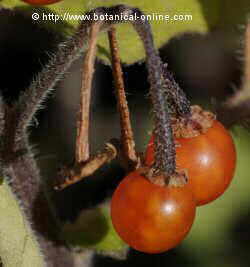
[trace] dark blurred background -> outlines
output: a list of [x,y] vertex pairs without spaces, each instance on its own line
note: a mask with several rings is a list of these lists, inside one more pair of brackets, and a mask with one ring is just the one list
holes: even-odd
[[[196,222],[188,238],[177,248],[166,253],[157,255],[148,255],[131,250],[126,262],[98,255],[94,258],[93,267],[158,266],[176,267],[185,266],[213,267],[215,266],[244,267],[250,266],[250,232],[249,227],[250,223],[249,176],[249,153],[250,137],[248,132],[240,127],[235,127],[233,133],[237,147],[238,159],[237,171],[235,181],[229,191],[223,197],[207,207],[199,208]],[[174,74],[176,79],[193,103],[206,105],[211,108],[226,99],[240,84],[242,71],[242,63],[239,51],[240,47],[239,36],[233,32],[213,29],[211,33],[204,35],[193,33],[186,33],[173,39],[160,49],[160,54],[163,60],[169,64],[169,68]],[[6,13],[0,16],[0,54],[1,92],[6,100],[10,103],[16,100],[21,91],[25,89],[55,51],[58,43],[63,41],[64,37],[52,31],[46,30],[33,23],[30,18],[25,17],[20,13]],[[72,161],[74,153],[76,114],[78,109],[82,59],[81,58],[73,64],[65,78],[59,83],[46,103],[44,108],[37,113],[37,122],[30,130],[32,143],[44,178],[50,183],[53,179],[59,166]],[[116,162],[103,168],[94,175],[75,185],[63,191],[54,194],[55,204],[61,219],[65,221],[73,221],[82,209],[95,206],[111,195],[115,187],[124,176],[124,172]],[[97,60],[93,88],[91,123],[91,149],[93,153],[103,148],[104,143],[114,137],[119,137],[119,118],[116,108],[111,68]],[[147,96],[149,87],[147,80],[147,73],[144,62],[140,62],[130,66],[124,65],[124,73],[128,100],[131,111],[132,122],[134,127],[136,143],[139,151],[143,151],[148,141],[151,125],[150,103]]]

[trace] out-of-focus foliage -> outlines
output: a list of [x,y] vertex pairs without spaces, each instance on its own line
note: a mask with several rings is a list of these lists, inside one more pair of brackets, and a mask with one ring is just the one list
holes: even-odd
[[[138,7],[146,14],[150,15],[168,15],[170,18],[169,22],[155,19],[150,21],[153,30],[156,46],[160,47],[164,44],[171,38],[181,33],[188,32],[198,32],[205,33],[214,28],[222,27],[230,28],[236,25],[241,24],[246,22],[246,18],[250,11],[249,0],[230,1],[226,0],[222,1],[216,0],[191,0],[187,1],[183,0],[167,1],[157,0],[153,1],[149,0],[144,1],[138,0],[122,0],[118,1],[114,0],[75,0],[73,1],[65,0],[43,8],[26,4],[20,0],[0,0],[0,5],[5,7],[22,9],[31,16],[34,11],[40,14],[40,18],[37,22],[40,24],[49,25],[63,32],[72,33],[74,28],[78,25],[80,19],[74,18],[68,19],[64,21],[43,20],[41,18],[43,13],[52,13],[61,15],[60,20],[65,14],[72,15],[80,15],[94,8],[102,6],[110,6],[119,4],[123,4]],[[118,34],[121,58],[126,63],[131,64],[144,58],[144,54],[142,46],[137,35],[130,25],[124,24],[118,26]],[[109,46],[106,34],[101,34],[99,42],[99,48],[98,53],[101,58],[108,62],[107,58]],[[192,15],[192,20],[174,20],[173,15]]]
[[[171,19],[170,21],[151,20],[150,22],[152,26],[156,45],[160,47],[176,34],[188,31],[203,32],[207,32],[212,27],[216,25],[219,19],[219,1],[215,0],[206,1],[208,0],[191,0],[187,1],[183,0],[167,1],[158,0],[152,1],[148,0],[144,1],[138,0],[123,0],[119,1],[111,0],[107,0],[103,1],[99,0],[74,0],[74,2],[67,0],[60,1],[62,2],[47,6],[47,12],[63,15],[65,14],[78,15],[97,7],[104,6],[110,6],[119,4],[123,4],[138,7],[146,14],[164,15],[169,15]],[[121,56],[123,61],[129,64],[137,61],[143,59],[144,55],[143,49],[137,35],[130,25],[124,24],[118,26],[118,31],[119,45],[121,52]],[[45,11],[39,7],[32,7],[18,0],[0,0],[0,2],[4,7],[19,8],[23,8],[27,12],[37,12],[41,14]],[[108,41],[105,34],[100,36],[99,45],[103,48],[99,50],[101,56],[106,55],[103,52],[108,50]],[[173,15],[192,15],[192,20],[173,20]],[[67,21],[71,25],[76,26],[80,21],[72,19]],[[54,26],[55,22],[50,20],[50,25]],[[44,23],[46,21],[38,20],[39,23]],[[57,25],[61,25],[58,21]]]
[[[228,190],[218,199],[211,204],[199,207],[197,211],[195,222],[187,238],[184,242],[184,244],[189,251],[195,257],[201,258],[199,259],[205,264],[201,266],[214,266],[211,264],[217,261],[225,262],[230,259],[221,259],[224,252],[231,249],[232,245],[232,229],[238,218],[246,214],[249,210],[250,201],[249,196],[249,179],[250,175],[249,168],[249,158],[250,136],[248,131],[240,127],[235,127],[232,132],[237,151],[237,166],[234,178]],[[202,260],[203,255],[206,255],[206,261]]]
[[23,216],[23,213],[19,205],[18,201],[5,181],[0,186],[0,208],[1,212],[0,219],[0,253],[3,266],[10,267],[14,267],[18,266],[23,267],[43,267],[44,265],[43,256],[42,256],[35,237],[33,234],[28,222]]
[[63,228],[63,232],[62,234],[63,238],[67,240],[71,244],[77,247],[86,248],[90,248],[95,250],[99,252],[105,252],[122,253],[126,251],[128,247],[120,238],[114,229],[112,224],[110,215],[109,202],[88,210],[83,210],[82,212],[74,223],[66,223]]
[[[249,157],[250,135],[246,130],[236,127],[233,132],[234,137],[237,147],[238,159],[236,175],[228,191],[220,198],[211,204],[198,209],[195,223],[188,237],[183,243],[183,248],[189,251],[189,256],[200,259],[201,267],[224,266],[243,266],[231,263],[227,264],[230,258],[224,256],[225,250],[229,251],[232,247],[231,229],[240,217],[248,213],[250,204],[249,197]],[[215,0],[191,1],[179,0],[175,1],[161,0],[153,1],[149,0],[141,1],[108,1],[64,0],[60,3],[43,8],[31,7],[18,0],[0,0],[0,5],[13,8],[23,9],[29,17],[32,12],[52,12],[61,14],[65,12],[72,14],[80,14],[99,5],[107,5],[123,3],[140,7],[146,14],[155,13],[170,14],[189,13],[193,15],[193,22],[168,23],[152,21],[153,30],[158,48],[170,38],[176,34],[190,30],[194,31],[205,32],[214,27],[230,29],[246,21],[246,16],[250,11],[249,0],[240,0],[236,1],[228,0]],[[118,239],[111,225],[110,218],[102,209],[96,208],[92,214],[97,214],[92,217],[95,223],[91,220],[86,220],[84,215],[80,216],[75,226],[80,228],[73,228],[72,224],[66,224],[65,229],[65,237],[78,246],[94,248],[100,251],[116,247],[122,250],[124,246]],[[121,25],[118,32],[119,44],[123,61],[130,63],[142,59],[144,55],[141,45],[130,25]],[[47,24],[67,33],[71,33],[78,22],[74,21],[64,24],[47,20]],[[142,125],[142,117],[149,116],[147,112],[140,111],[137,116],[131,116],[138,121],[140,132],[138,142],[144,142],[141,134],[146,132]],[[115,126],[112,121],[109,128],[104,122],[103,132],[110,130],[110,136],[114,135]],[[100,46],[107,52],[107,39],[104,35],[100,37]],[[44,142],[48,142],[48,133],[45,131],[41,133]],[[202,58],[203,49],[196,49],[197,58]],[[64,122],[66,115],[54,112],[56,118],[61,117]],[[5,216],[0,221],[3,225],[0,229],[5,229],[6,225]],[[40,266],[38,263],[33,263],[29,255],[29,266]],[[93,229],[99,222],[101,226],[95,234]],[[193,74],[197,81],[196,73],[193,66],[189,68]],[[219,85],[214,74],[208,77]],[[88,230],[82,232],[85,236],[79,235],[81,227]],[[100,138],[98,134],[92,137],[95,141]],[[52,126],[58,129],[57,120]],[[243,252],[238,247],[234,253]],[[200,72],[207,72],[199,66]],[[4,262],[3,256],[6,251],[0,252]],[[72,90],[68,99],[72,100]],[[14,214],[9,214],[9,218],[13,218]],[[192,61],[197,62],[192,54]],[[7,188],[0,186],[1,191]],[[102,116],[108,117],[103,111]],[[46,23],[39,20],[39,24]],[[211,66],[217,64],[212,61]],[[144,79],[138,75],[139,80]],[[202,78],[201,83],[206,83]],[[63,137],[67,136],[63,131]],[[94,232],[94,236],[88,235]],[[215,87],[218,91],[222,89]],[[136,106],[140,107],[137,101]],[[151,125],[147,129],[152,129]],[[31,248],[29,253],[33,252]],[[81,217],[84,219],[80,222]]]

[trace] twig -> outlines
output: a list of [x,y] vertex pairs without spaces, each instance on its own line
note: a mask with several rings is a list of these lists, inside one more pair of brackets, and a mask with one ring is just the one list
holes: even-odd
[[[49,203],[49,197],[46,186],[40,176],[39,170],[34,159],[31,149],[29,146],[27,128],[30,124],[41,104],[55,85],[63,76],[73,62],[85,52],[85,47],[89,37],[91,23],[82,22],[73,36],[68,38],[64,43],[59,45],[58,51],[21,96],[17,104],[12,107],[5,108],[5,120],[0,154],[1,169],[3,173],[3,177],[9,177],[12,190],[17,197],[25,215],[30,220],[34,235],[36,236],[47,261],[47,266],[72,266],[72,257],[71,252],[67,249],[64,241],[59,240],[57,234],[60,227],[60,223],[54,212],[53,208]],[[103,10],[94,10],[97,13]]]
[[123,74],[120,59],[118,45],[116,38],[116,31],[113,25],[108,32],[109,41],[111,53],[113,74],[115,84],[117,101],[117,106],[120,117],[121,133],[121,140],[122,152],[124,159],[128,166],[127,167],[132,169],[136,167],[138,160],[135,149],[135,145],[132,128],[130,119],[130,115],[128,106],[126,98],[124,82],[123,78]]
[[250,87],[250,22],[249,22],[246,29],[245,38],[245,59],[244,76],[244,83],[249,85],[248,86]]
[[[89,38],[91,25],[96,22],[92,19],[89,21],[85,21],[81,22],[75,34],[67,39],[64,43],[60,44],[56,53],[49,62],[38,75],[27,89],[21,96],[18,103],[17,108],[18,124],[16,128],[16,141],[26,132],[28,126],[32,123],[32,119],[34,118],[35,114],[40,107],[43,102],[56,85],[64,76],[67,71],[74,61],[80,57],[86,50]],[[103,14],[103,8],[97,8],[86,14],[92,18],[93,18],[94,14]],[[104,30],[110,25],[104,25],[103,21],[100,30]]]
[[77,132],[75,152],[75,159],[76,163],[84,162],[89,159],[89,127],[91,94],[92,81],[93,77],[94,70],[94,66],[96,55],[96,47],[97,39],[100,28],[100,23],[95,23],[91,26],[90,33],[88,49],[85,56],[84,61],[82,73],[83,77],[82,79],[82,83],[80,99],[80,110],[78,119],[77,124]]
[[[65,247],[65,243],[58,240],[57,233],[51,233],[56,228],[51,228],[57,221],[48,202],[48,197],[44,184],[41,192],[40,187],[44,181],[41,178],[28,142],[27,128],[32,121],[36,112],[40,107],[42,103],[56,84],[63,76],[73,62],[82,55],[86,48],[86,44],[93,33],[90,29],[94,19],[87,22],[83,20],[75,34],[59,46],[57,53],[55,55],[21,96],[13,111],[6,115],[11,115],[14,123],[4,134],[13,140],[5,139],[9,142],[7,148],[3,143],[0,158],[0,163],[4,165],[3,172],[5,177],[10,177],[12,190],[14,191],[23,207],[24,214],[30,218],[32,227],[47,260],[49,267],[54,266],[72,266],[72,255]],[[156,160],[159,164],[160,170],[165,171],[169,174],[175,170],[175,161],[174,146],[171,128],[169,122],[169,116],[165,98],[163,92],[161,91],[164,86],[162,79],[163,75],[161,68],[162,63],[154,47],[151,29],[147,21],[141,20],[133,23],[140,35],[145,47],[149,72],[149,78],[151,86],[151,95],[154,107],[156,127],[157,130],[155,134],[156,146]],[[98,8],[91,11],[89,15],[99,14],[97,15],[116,14],[134,15],[143,14],[137,9],[122,5],[109,8]],[[91,68],[91,64],[95,64],[91,55],[85,66],[90,73],[83,78],[86,83],[85,89],[89,91],[92,77]],[[5,152],[10,151],[14,155],[23,148],[27,152],[11,161],[6,164],[6,156]],[[76,160],[80,161],[87,158],[88,150],[88,145],[76,156]],[[100,30],[107,30],[113,22],[107,21],[100,26]],[[82,113],[79,120],[84,121]],[[79,143],[85,142],[79,137]],[[85,107],[87,111],[90,108]],[[83,134],[79,132],[79,136]]]
[[82,180],[82,179],[91,175],[97,170],[105,164],[108,163],[115,158],[116,158],[117,154],[117,149],[111,143],[107,143],[104,150],[93,157],[86,162],[81,162],[77,164],[74,164],[74,166],[65,167],[60,170],[58,177],[58,181],[56,181],[56,186],[55,184],[54,189],[59,190],[61,190],[65,188]]

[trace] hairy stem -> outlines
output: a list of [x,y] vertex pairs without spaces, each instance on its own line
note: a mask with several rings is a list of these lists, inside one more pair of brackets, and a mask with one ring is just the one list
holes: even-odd
[[47,194],[46,185],[42,183],[38,168],[36,164],[28,143],[27,132],[27,127],[33,118],[35,113],[44,99],[55,85],[62,77],[74,60],[80,56],[85,49],[85,45],[89,39],[90,31],[90,24],[84,22],[79,27],[74,36],[70,37],[67,41],[60,45],[56,54],[20,98],[19,102],[15,106],[11,107],[4,106],[5,113],[3,135],[1,149],[1,162],[3,166],[4,175],[8,177],[11,182],[11,187],[13,191],[17,196],[24,211],[24,213],[31,222],[31,226],[42,250],[45,256],[48,266],[72,266],[72,256],[66,247],[64,242],[58,239],[57,234],[59,225],[51,206],[49,204],[49,199]]
[[[17,140],[18,136],[23,134],[29,125],[32,121],[36,112],[39,108],[44,100],[55,86],[64,76],[64,75],[74,61],[80,57],[85,51],[87,47],[88,41],[90,39],[92,20],[88,21],[84,21],[81,23],[73,36],[68,38],[66,41],[59,45],[58,50],[55,55],[51,58],[50,62],[46,65],[29,87],[23,94],[20,98],[18,105],[18,115],[19,115],[17,128],[16,135]],[[98,14],[103,12],[103,8],[98,8],[88,13],[92,18],[94,13]]]
[[[13,107],[1,107],[0,110],[4,112],[3,136],[0,149],[0,161],[3,166],[3,174],[9,178],[12,189],[19,199],[24,212],[28,219],[32,221],[31,225],[35,235],[47,261],[48,267],[57,266],[63,267],[73,266],[71,253],[67,249],[64,243],[58,239],[55,229],[58,225],[56,220],[50,207],[46,191],[46,187],[42,182],[37,166],[28,143],[27,128],[32,121],[36,112],[49,93],[63,76],[73,62],[80,57],[89,45],[90,49],[85,58],[85,71],[84,75],[81,105],[87,103],[80,115],[80,121],[89,120],[88,116],[89,108],[91,80],[92,80],[96,37],[99,30],[107,30],[114,23],[123,22],[121,21],[105,21],[105,23],[97,22],[94,19],[87,22],[83,21],[79,26],[75,34],[60,45],[55,55],[31,84],[30,86],[21,96],[18,103]],[[150,93],[153,105],[155,125],[155,138],[156,158],[155,169],[171,176],[175,171],[175,149],[169,115],[170,109],[169,104],[166,98],[166,83],[164,78],[163,65],[156,49],[155,50],[150,24],[145,20],[137,20],[132,23],[142,40],[145,47],[149,81],[151,86]],[[89,12],[90,15],[97,14],[128,15],[132,14],[142,15],[141,10],[122,5],[108,8],[98,8]],[[77,148],[84,148],[76,154],[76,159],[80,161],[88,158],[89,151],[88,144],[88,138],[80,140],[86,131],[89,125],[85,125],[82,131],[78,132],[79,139],[77,143]],[[121,70],[116,69],[117,79],[121,77]],[[130,139],[127,149],[131,146],[133,147],[133,143]],[[120,95],[124,98],[124,90]],[[84,94],[86,91],[87,94],[84,101]],[[117,63],[115,67],[120,67]],[[128,117],[128,113],[123,115]],[[122,83],[122,89],[125,89]]]
[[70,251],[65,248],[65,244],[59,240],[56,234],[58,223],[55,224],[55,219],[48,204],[48,199],[46,193],[43,189],[44,187],[42,184],[39,172],[33,157],[32,153],[29,148],[26,140],[22,140],[22,144],[26,144],[23,148],[27,151],[23,155],[19,156],[10,162],[4,162],[3,175],[9,179],[13,193],[16,195],[19,200],[27,219],[32,222],[31,226],[36,238],[45,257],[46,262],[48,267],[57,266],[71,266],[73,260]]
[[169,105],[174,115],[177,115],[182,117],[186,117],[190,115],[191,115],[190,103],[186,96],[184,92],[180,87],[178,83],[175,80],[172,73],[169,72],[167,68],[167,64],[163,64],[163,75],[165,83],[164,88],[164,90],[166,94],[167,100],[169,101]]
[[[153,105],[154,118],[155,124],[154,137],[155,135],[155,162],[154,167],[156,171],[160,171],[164,173],[169,176],[175,173],[176,168],[175,155],[175,148],[170,120],[170,111],[169,104],[166,98],[166,95],[164,91],[165,86],[164,75],[162,66],[163,64],[154,45],[151,27],[147,20],[137,20],[132,22],[142,41],[145,49],[146,55],[146,60],[148,71],[148,77],[150,85],[150,94]],[[141,11],[137,9],[133,11],[140,15]]]
[[[142,40],[145,48],[149,76],[149,80],[151,87],[150,93],[153,104],[155,123],[156,159],[156,168],[166,173],[173,173],[175,169],[175,152],[169,114],[170,110],[169,105],[164,92],[165,85],[162,62],[154,46],[151,28],[147,20],[137,20],[132,22],[132,23]],[[73,39],[72,38],[61,47],[56,55],[29,88],[22,97],[19,104],[22,116],[18,120],[18,130],[16,136],[18,140],[19,133],[26,129],[27,125],[31,120],[37,108],[49,91],[63,75],[70,65],[81,53],[85,47],[86,40],[89,40],[91,20],[89,23],[82,23]],[[109,8],[99,8],[92,11],[89,13],[109,14],[130,15],[137,14],[142,15],[142,13],[139,9],[133,8],[123,5],[120,5]],[[114,22],[106,21],[102,29],[108,28]],[[115,21],[115,23],[121,22],[123,21]],[[29,104],[27,104],[27,100],[29,100]]]

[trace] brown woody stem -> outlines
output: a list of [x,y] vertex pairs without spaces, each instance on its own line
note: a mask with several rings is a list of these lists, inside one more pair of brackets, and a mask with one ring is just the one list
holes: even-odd
[[71,166],[65,167],[61,169],[55,186],[54,189],[59,190],[61,190],[67,187],[80,181],[86,177],[90,176],[97,170],[105,164],[110,162],[112,160],[117,156],[117,150],[114,145],[110,144],[112,143],[107,143],[103,151],[91,158],[86,162],[81,162],[76,164],[75,163],[73,167]]
[[246,29],[245,38],[245,53],[244,51],[245,56],[245,60],[244,75],[244,84],[246,84],[250,85],[250,20],[249,22]]
[[80,111],[77,123],[77,133],[76,144],[75,159],[76,163],[84,162],[89,159],[89,121],[91,94],[92,81],[93,77],[95,60],[96,56],[96,49],[97,39],[100,28],[100,23],[95,23],[91,26],[90,33],[89,42],[88,46],[89,46],[84,58],[83,70],[82,71],[83,74],[80,101]]
[[112,26],[108,32],[109,41],[111,53],[112,61],[113,76],[114,78],[116,91],[117,103],[117,107],[120,115],[121,133],[121,139],[122,153],[125,160],[129,164],[128,168],[135,168],[138,161],[135,149],[135,145],[132,128],[130,119],[130,115],[128,106],[126,98],[124,82],[123,78],[123,74],[120,59],[118,45],[116,38],[116,31],[114,26]]

